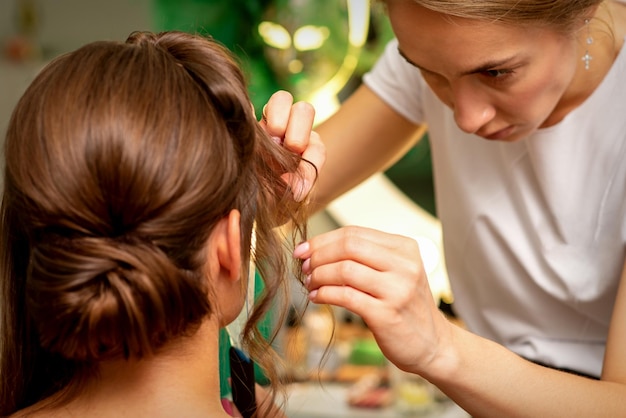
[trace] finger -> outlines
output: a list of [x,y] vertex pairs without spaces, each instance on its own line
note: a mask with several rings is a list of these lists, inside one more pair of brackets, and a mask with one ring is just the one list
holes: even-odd
[[312,187],[311,185],[312,183],[305,177],[299,174],[291,173],[284,173],[281,177],[290,187],[292,191],[294,200],[297,202],[303,201],[308,195]]
[[[356,226],[347,226],[317,236],[298,246],[294,251],[294,256],[303,259],[310,259],[309,266],[312,269],[322,265],[335,263],[345,260],[351,260],[367,266],[377,271],[383,271],[403,269],[416,274],[421,267],[419,248],[416,241],[404,236],[387,233],[373,229]],[[307,274],[311,271],[303,271]]]
[[[389,301],[393,303],[403,300],[407,294],[422,298],[424,293],[421,289],[425,282],[425,277],[419,267],[415,267],[416,274],[411,270],[386,271],[382,272],[374,270],[362,264],[348,260],[342,262],[325,265],[316,268],[305,278],[306,288],[311,292],[326,286],[343,286],[355,289],[382,301]],[[427,296],[432,298],[430,288],[426,286]]]
[[326,304],[344,308],[358,315],[366,321],[370,313],[373,312],[380,314],[382,309],[384,309],[379,300],[372,296],[357,289],[347,286],[322,286],[309,294],[309,300],[317,304]]
[[325,264],[315,268],[306,278],[306,287],[310,292],[325,286],[348,286],[378,298],[383,297],[391,291],[393,287],[397,286],[398,281],[386,277],[386,273],[378,272],[363,264],[350,260],[345,260],[338,262],[329,264]]
[[299,164],[298,173],[287,173],[282,176],[283,180],[288,183],[293,191],[295,201],[303,201],[309,194],[316,181],[318,173],[324,164],[326,157],[326,150],[317,133],[311,131],[311,140],[307,148],[302,156],[304,160]]
[[[326,148],[318,133],[314,131],[311,131],[307,146],[302,154],[302,158],[306,160],[301,163],[302,168],[305,172],[306,177],[314,180],[315,174],[321,170],[326,160]],[[315,168],[311,167],[310,162]]]
[[357,240],[370,241],[388,248],[394,248],[399,245],[398,240],[403,241],[415,241],[410,238],[400,235],[394,234],[371,228],[355,225],[347,225],[315,236],[310,238],[305,242],[301,243],[299,251],[294,252],[294,257],[303,259],[309,258],[314,251],[318,251],[322,248],[329,245],[335,245],[344,241]]
[[286,133],[293,103],[293,97],[289,92],[281,90],[276,92],[272,95],[263,109],[263,117],[261,123],[265,125],[265,128],[269,135],[283,139]]
[[302,154],[307,148],[309,144],[313,125],[315,117],[315,112],[314,108],[310,103],[304,102],[298,102],[293,105],[291,109],[284,137],[284,143],[285,147],[295,153]]

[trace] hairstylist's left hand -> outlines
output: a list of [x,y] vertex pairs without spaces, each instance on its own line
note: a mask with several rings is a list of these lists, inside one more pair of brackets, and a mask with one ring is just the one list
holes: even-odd
[[[287,149],[302,156],[306,160],[313,164],[319,173],[325,161],[326,155],[325,147],[318,134],[312,130],[315,116],[315,110],[312,105],[306,102],[299,102],[295,103],[292,95],[285,91],[278,91],[272,95],[263,110],[263,117],[260,124],[276,142],[280,143]],[[305,198],[309,193],[316,179],[316,171],[308,164],[302,161],[300,168],[304,174],[304,180],[295,184],[295,177],[287,173],[284,179],[289,183],[294,191],[294,198],[299,201]]]
[[306,285],[309,291],[309,299],[315,303],[336,305],[347,309],[362,317],[374,335],[381,349],[387,358],[403,370],[420,374],[433,372],[451,342],[450,324],[435,304],[422,263],[417,242],[410,238],[361,227],[351,226],[341,228],[312,238],[296,247],[294,256],[303,260],[303,272],[307,274]]

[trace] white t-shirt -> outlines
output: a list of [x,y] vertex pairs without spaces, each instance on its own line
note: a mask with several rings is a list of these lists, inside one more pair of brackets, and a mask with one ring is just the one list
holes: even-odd
[[567,368],[597,376],[601,373],[606,337],[621,271],[626,254],[626,51],[622,50],[612,68],[596,91],[557,125],[540,130],[530,137],[511,143],[490,141],[462,132],[455,124],[452,111],[440,102],[425,83],[418,70],[406,62],[397,52],[397,40],[392,40],[371,72],[364,76],[364,83],[400,114],[417,123],[426,122],[429,128],[438,214],[443,226],[445,255],[457,312],[473,332],[503,344],[519,355],[557,367]]

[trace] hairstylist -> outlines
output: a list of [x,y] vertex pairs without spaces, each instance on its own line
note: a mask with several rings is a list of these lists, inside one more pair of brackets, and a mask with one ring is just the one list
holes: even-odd
[[436,0],[388,0],[388,12],[396,37],[360,87],[333,117],[316,128],[327,145],[327,160],[315,193],[320,207],[373,173],[384,169],[413,145],[417,124],[427,123],[431,143],[438,214],[442,222],[447,265],[457,310],[469,330],[450,325],[434,305],[416,243],[408,238],[357,227],[347,227],[312,238],[298,247],[293,255],[303,260],[312,302],[343,306],[363,316],[387,357],[402,369],[425,376],[474,416],[623,416],[626,412],[626,280],[624,269],[626,230],[626,54],[623,50],[626,33],[626,5],[623,1],[513,0],[451,2]]

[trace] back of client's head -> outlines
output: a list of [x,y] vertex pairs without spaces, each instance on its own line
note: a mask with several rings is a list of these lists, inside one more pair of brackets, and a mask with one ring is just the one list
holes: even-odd
[[[254,323],[262,317],[287,274],[287,257],[274,228],[279,222],[291,221],[304,234],[300,212],[279,175],[297,169],[298,158],[275,145],[258,126],[248,97],[244,77],[232,56],[215,41],[175,32],[159,34],[135,33],[125,43],[96,42],[55,60],[41,72],[15,108],[7,134],[5,149],[6,164],[1,226],[2,334],[1,351],[0,415],[12,413],[60,391],[70,398],[85,380],[97,372],[98,361],[119,358],[133,359],[149,356],[170,340],[192,333],[204,319],[216,311],[205,275],[205,246],[213,227],[233,209],[241,211],[242,251],[246,271],[253,225],[256,221],[256,256],[267,291],[252,316],[245,333],[252,355],[267,352],[267,343],[259,336]],[[266,356],[257,359],[270,376],[275,377]]]

